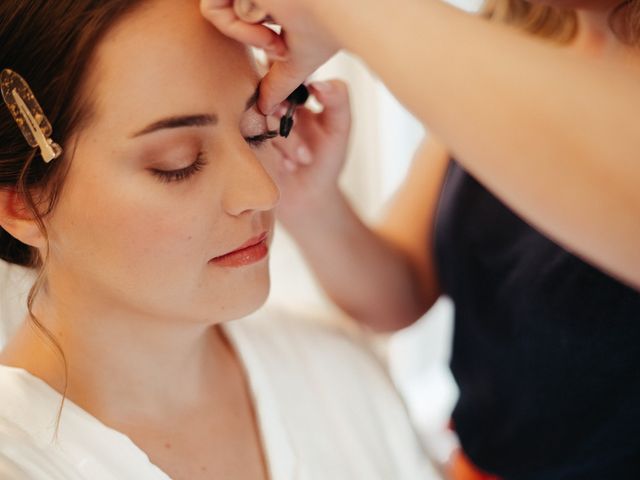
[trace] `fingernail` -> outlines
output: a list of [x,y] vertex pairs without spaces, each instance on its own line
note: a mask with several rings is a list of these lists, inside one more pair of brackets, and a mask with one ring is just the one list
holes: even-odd
[[331,83],[326,81],[323,81],[319,82],[315,82],[311,84],[312,87],[322,93],[329,93],[331,92],[333,88]]
[[311,164],[313,160],[312,155],[310,151],[306,146],[302,145],[297,148],[296,153],[296,154],[298,158],[301,163],[307,165]]
[[261,107],[263,106],[259,106],[260,111],[266,116],[273,116],[275,113],[276,107],[266,108]]
[[286,61],[288,51],[286,47],[282,43],[276,39],[272,39],[265,47],[264,49],[271,59],[281,61]]

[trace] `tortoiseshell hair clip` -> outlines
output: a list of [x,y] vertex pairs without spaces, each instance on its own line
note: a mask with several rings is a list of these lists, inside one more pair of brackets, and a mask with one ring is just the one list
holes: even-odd
[[4,69],[0,74],[0,88],[4,101],[29,145],[34,148],[39,148],[43,160],[47,163],[59,157],[62,153],[62,148],[51,139],[52,131],[52,126],[27,83],[20,75],[9,69]]

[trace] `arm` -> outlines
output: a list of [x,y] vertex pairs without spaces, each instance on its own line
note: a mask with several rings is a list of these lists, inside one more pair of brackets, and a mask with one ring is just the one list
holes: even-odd
[[348,101],[343,84],[332,82],[332,94],[311,89],[326,108],[319,117],[307,111],[300,113],[299,121],[292,137],[277,144],[290,166],[301,141],[310,147],[314,160],[297,163],[296,170],[272,167],[282,195],[278,218],[299,245],[309,265],[322,287],[337,305],[356,320],[377,331],[392,331],[411,325],[436,301],[440,294],[434,266],[432,239],[434,215],[448,158],[446,151],[433,140],[420,150],[414,161],[406,181],[393,200],[381,225],[375,231],[366,226],[354,212],[338,187],[337,181],[346,150],[346,136],[348,132]]
[[[312,58],[316,41],[326,46],[340,45],[358,54],[377,72],[402,102],[420,118],[448,146],[462,165],[522,216],[566,248],[636,288],[640,288],[640,160],[640,122],[636,121],[640,106],[639,72],[611,62],[586,58],[459,11],[437,0],[324,0],[259,0],[287,29],[287,43],[296,44],[288,62],[282,63],[263,87],[263,109],[287,95],[279,90],[307,75],[302,60]],[[304,29],[313,26],[314,38],[305,44]],[[324,60],[327,50],[316,57],[317,63]]]
[[[383,78],[392,89],[452,150],[461,163],[503,200],[541,230],[569,249],[635,287],[640,288],[640,124],[636,119],[640,108],[639,74],[620,66],[579,56],[460,12],[435,0],[406,0],[392,7],[405,13],[394,22],[387,21],[391,5],[387,0],[349,2],[350,8],[367,10],[367,22],[344,13],[325,20],[342,43],[363,57]],[[318,9],[318,15],[328,15],[339,2],[330,0],[324,9]],[[446,62],[447,68],[433,68]]]
[[441,185],[448,160],[446,153],[435,141],[424,146],[416,157],[406,181],[394,198],[381,224],[375,229],[368,228],[354,212],[345,197],[338,191],[322,197],[317,206],[309,206],[308,215],[286,224],[289,232],[299,245],[310,267],[326,293],[339,307],[356,320],[377,331],[393,331],[409,326],[422,316],[438,299],[440,291],[435,270],[432,240],[434,216]]
[[375,229],[376,234],[396,251],[402,254],[411,267],[418,300],[414,321],[425,313],[437,301],[441,294],[436,267],[435,248],[434,242],[436,214],[441,191],[450,158],[447,149],[431,135],[418,150],[404,181],[392,199],[380,223]]
[[422,297],[422,289],[417,285],[418,277],[410,258],[401,250],[365,225],[354,212],[345,197],[338,191],[321,200],[317,206],[311,206],[314,212],[309,221],[290,222],[285,226],[299,246],[308,264],[322,288],[336,305],[358,322],[380,332],[393,331],[409,326],[427,310],[429,299]]

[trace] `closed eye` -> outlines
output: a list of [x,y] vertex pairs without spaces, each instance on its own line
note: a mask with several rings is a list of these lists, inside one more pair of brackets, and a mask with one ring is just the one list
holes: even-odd
[[201,170],[207,163],[203,153],[200,152],[193,163],[186,167],[181,169],[168,171],[164,170],[152,169],[151,172],[161,181],[165,183],[178,182],[186,180]]
[[[194,162],[190,165],[181,169],[168,171],[164,170],[152,169],[151,172],[161,181],[165,183],[179,182],[187,180],[201,170],[207,163],[203,153],[201,151]],[[252,147],[259,148],[265,144],[268,141],[278,136],[278,132],[274,131],[268,131],[262,134],[245,138],[246,142]]]

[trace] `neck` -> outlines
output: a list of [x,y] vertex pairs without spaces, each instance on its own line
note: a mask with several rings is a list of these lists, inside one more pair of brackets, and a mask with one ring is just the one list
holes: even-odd
[[[46,292],[34,307],[34,313],[43,326],[53,335],[64,353],[68,370],[68,386],[66,392],[68,398],[100,417],[116,418],[120,420],[163,417],[169,411],[185,411],[192,408],[215,391],[213,385],[224,383],[224,377],[235,360],[232,350],[220,329],[210,324],[196,324],[178,319],[159,319],[120,310],[96,308],[96,304],[84,303],[55,302]],[[27,318],[23,327],[8,345],[0,359],[2,363],[24,368],[43,380],[60,392],[65,390],[64,371],[60,357]]]

